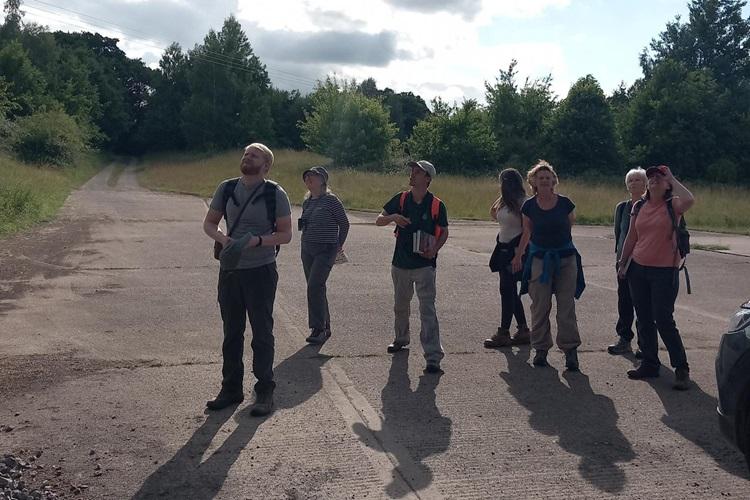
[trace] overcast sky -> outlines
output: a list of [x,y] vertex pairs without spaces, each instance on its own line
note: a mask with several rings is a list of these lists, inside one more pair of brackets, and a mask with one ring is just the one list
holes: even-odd
[[563,98],[574,80],[591,73],[609,94],[622,80],[629,84],[640,76],[638,53],[678,14],[687,15],[687,0],[237,0],[23,0],[24,19],[66,31],[90,30],[121,39],[120,46],[128,55],[155,67],[165,47],[175,40],[186,50],[201,42],[210,28],[220,29],[224,19],[233,13],[241,23],[255,51],[267,68],[274,86],[310,92],[316,80],[333,73],[358,80],[373,76],[380,88],[389,87],[397,91],[411,91],[428,100],[437,95],[450,102],[474,98],[484,101],[484,81],[494,81],[499,68],[507,68],[512,58],[517,59],[520,80],[552,74],[554,91]]

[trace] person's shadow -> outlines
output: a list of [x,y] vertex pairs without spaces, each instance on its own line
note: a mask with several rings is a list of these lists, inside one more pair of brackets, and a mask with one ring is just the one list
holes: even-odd
[[[193,500],[210,500],[218,494],[232,466],[250,442],[258,429],[270,417],[260,418],[250,416],[249,405],[235,414],[236,406],[215,412],[209,412],[206,420],[175,455],[147,478],[132,498],[137,499],[166,498],[189,498]],[[318,354],[320,346],[305,346],[279,364],[274,371],[277,387],[274,393],[275,411],[291,408],[303,403],[320,390],[322,386],[321,368],[331,357]],[[222,426],[233,414],[239,425],[210,457],[202,461],[204,455]]]
[[674,377],[673,372],[662,366],[660,378],[648,379],[649,383],[661,400],[666,413],[661,419],[664,424],[701,448],[724,470],[738,477],[747,478],[748,474],[744,458],[722,435],[718,425],[717,416],[717,399],[705,392],[693,381],[688,391],[677,391],[672,388]]
[[551,367],[533,368],[528,362],[530,349],[526,347],[515,352],[504,350],[509,370],[500,374],[508,385],[511,395],[530,412],[529,423],[534,430],[549,436],[558,436],[559,446],[566,452],[580,456],[578,468],[581,477],[600,490],[612,494],[622,491],[626,483],[625,473],[618,464],[633,460],[636,455],[630,443],[617,427],[618,415],[611,399],[603,395],[594,393],[585,374],[566,372],[562,375],[568,383],[566,386],[560,379],[557,370]]
[[423,462],[428,456],[445,452],[449,447],[452,430],[452,420],[442,415],[436,405],[436,396],[435,391],[440,381],[440,374],[425,374],[420,376],[416,390],[412,392],[408,369],[409,350],[394,354],[389,372],[389,378],[381,393],[383,419],[381,425],[381,430],[373,430],[360,423],[353,424],[353,430],[365,445],[371,446],[371,437],[375,438],[382,448],[393,455],[398,463],[392,473],[393,481],[386,486],[386,494],[391,498],[402,498],[412,491],[404,487],[404,482],[415,491],[419,491],[429,486],[433,479],[433,471]]

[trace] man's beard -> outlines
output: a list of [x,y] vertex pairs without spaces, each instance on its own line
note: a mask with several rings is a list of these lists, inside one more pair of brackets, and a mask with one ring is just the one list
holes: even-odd
[[256,175],[260,173],[262,168],[262,166],[253,166],[252,164],[248,163],[245,163],[241,164],[241,170],[242,174],[247,175]]

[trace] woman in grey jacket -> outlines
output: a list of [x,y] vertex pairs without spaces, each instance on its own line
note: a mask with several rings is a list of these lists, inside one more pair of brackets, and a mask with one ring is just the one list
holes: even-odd
[[[625,239],[626,239],[630,222],[630,216],[633,204],[643,196],[646,190],[647,179],[645,170],[639,167],[630,170],[625,177],[625,183],[630,199],[621,202],[616,206],[614,217],[615,249],[617,262],[620,259]],[[634,318],[634,308],[630,293],[627,277],[618,275],[617,279],[618,307],[618,320],[615,327],[618,338],[618,342],[607,347],[608,352],[613,355],[632,353],[631,341],[634,337],[632,326]]]
[[331,336],[330,317],[326,291],[326,283],[338,252],[342,251],[349,229],[349,222],[342,203],[328,188],[328,172],[323,166],[315,166],[303,172],[303,180],[308,190],[302,208],[302,215],[298,222],[299,228],[302,232],[301,247],[301,258],[307,283],[308,323],[312,333],[305,340],[313,344],[323,344]]

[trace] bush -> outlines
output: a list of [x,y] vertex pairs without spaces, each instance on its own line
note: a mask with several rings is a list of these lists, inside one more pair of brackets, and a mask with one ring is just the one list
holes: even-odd
[[707,169],[707,176],[709,180],[721,183],[736,183],[739,179],[739,169],[736,163],[731,160],[724,158],[712,163]]
[[61,110],[54,110],[37,113],[27,117],[19,118],[16,122],[16,128],[12,142],[12,149],[20,159],[28,163],[47,164],[59,166],[68,166],[73,162],[77,155],[86,149],[87,141],[87,135],[71,117]]
[[423,158],[432,162],[441,173],[476,174],[495,171],[498,165],[495,140],[489,126],[487,112],[474,101],[468,100],[459,107],[446,106],[438,101],[433,101],[435,112],[415,126],[408,145],[414,158]]
[[342,165],[361,166],[369,164],[383,165],[387,160],[391,145],[396,135],[396,126],[390,122],[389,113],[377,99],[369,98],[360,93],[351,85],[330,78],[320,84],[310,98],[313,110],[309,113],[305,113],[305,120],[301,124],[302,138],[310,149],[333,159],[336,164]]

